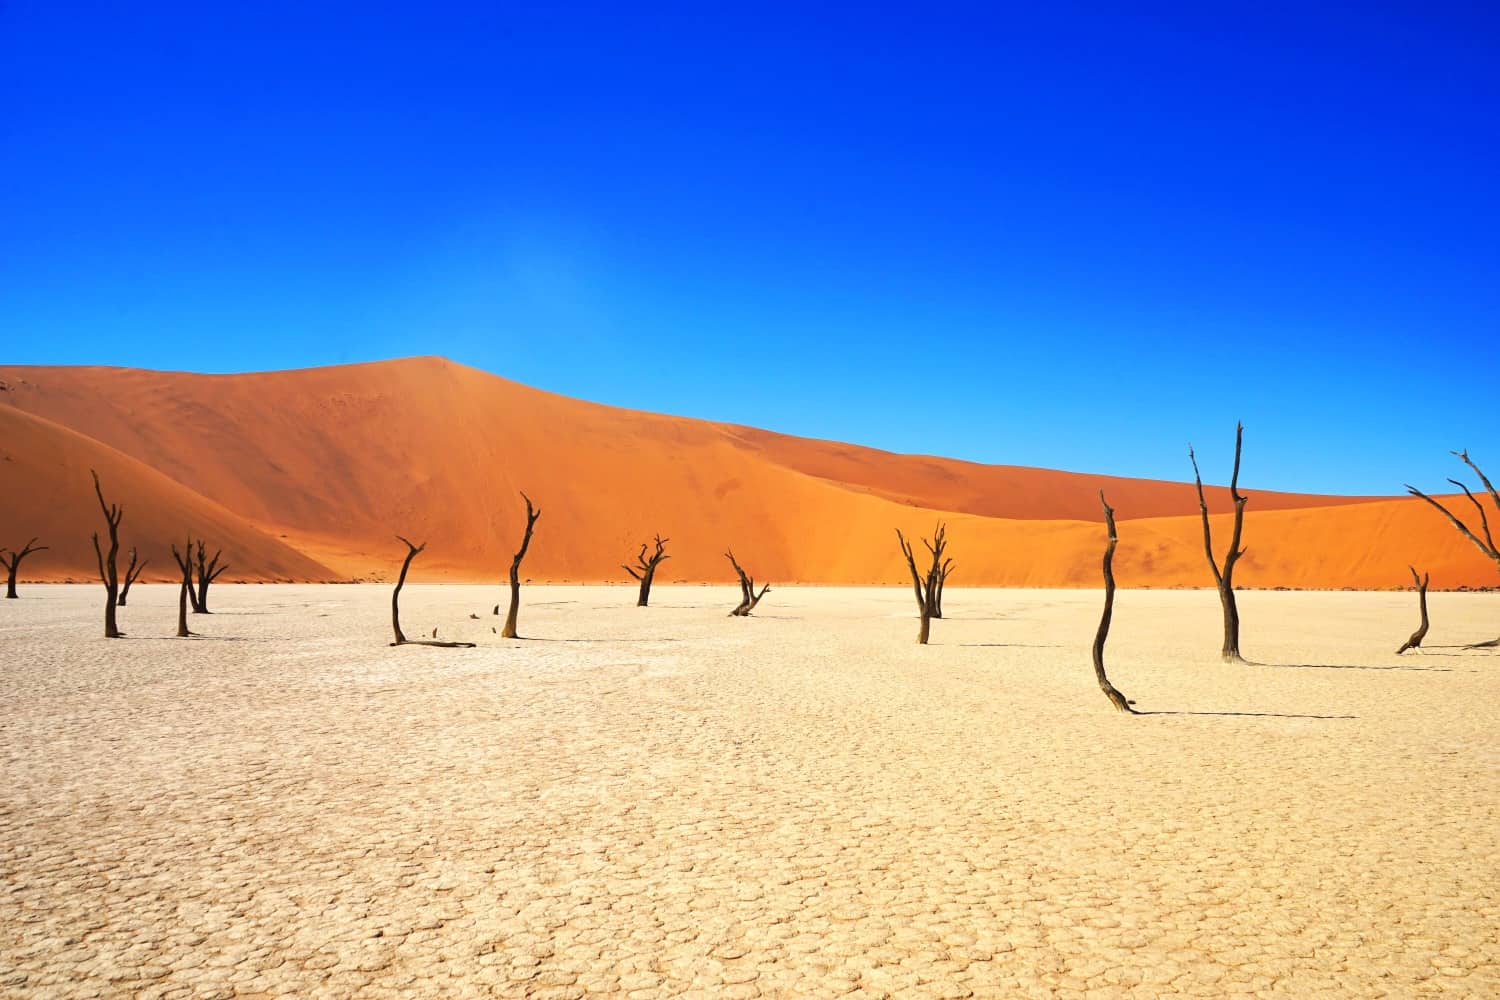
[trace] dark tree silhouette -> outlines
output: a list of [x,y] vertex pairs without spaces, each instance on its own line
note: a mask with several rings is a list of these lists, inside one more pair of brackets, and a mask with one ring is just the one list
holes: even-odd
[[943,598],[947,580],[956,567],[952,559],[946,559],[943,565],[937,583],[937,588],[932,617],[938,619],[943,619]]
[[1420,623],[1418,628],[1395,653],[1399,656],[1411,648],[1420,651],[1421,644],[1429,630],[1429,622],[1427,596],[1430,574],[1419,576],[1415,567],[1409,567],[1411,573],[1418,592],[1420,617]]
[[121,587],[118,600],[118,607],[126,607],[128,594],[132,586],[141,574],[148,563],[148,560],[138,560],[137,551],[133,546],[129,553],[129,560]]
[[18,595],[16,587],[18,569],[21,562],[27,555],[40,551],[47,550],[49,546],[36,546],[37,537],[33,537],[20,550],[0,549],[0,565],[4,565],[7,571],[7,580],[6,599],[17,599]]
[[659,534],[654,537],[655,550],[648,558],[647,545],[643,543],[638,554],[636,567],[622,564],[623,568],[640,583],[637,607],[648,607],[651,588],[658,565],[670,557],[664,553],[664,546],[671,539],[663,539]]
[[190,596],[193,600],[193,612],[199,614],[207,614],[211,612],[208,606],[208,586],[229,568],[228,563],[222,566],[218,565],[222,550],[217,550],[211,559],[206,558],[205,542],[200,538],[196,544],[196,561],[197,589],[195,594],[190,590]]
[[172,555],[182,574],[180,583],[177,631],[177,637],[190,637],[196,634],[188,629],[187,619],[193,575],[193,540],[189,536],[185,541],[183,552],[179,552],[174,542],[171,547]]
[[1105,695],[1117,711],[1138,715],[1131,701],[1108,681],[1104,661],[1104,651],[1112,619],[1112,613],[1116,586],[1112,568],[1112,562],[1118,539],[1113,510],[1107,503],[1103,490],[1100,490],[1100,498],[1105,517],[1108,539],[1102,562],[1105,596],[1103,610],[1092,648],[1092,659],[1097,682]]
[[118,529],[123,516],[122,509],[105,501],[97,472],[91,469],[96,495],[106,521],[109,540],[107,552],[101,549],[98,532],[92,533],[92,540],[98,564],[98,570],[106,591],[104,626],[105,638],[117,638],[123,636],[117,626],[116,610],[119,586],[117,559],[119,548]]
[[528,496],[523,491],[521,495],[526,505],[526,526],[522,542],[511,563],[509,573],[510,596],[508,612],[501,634],[504,638],[517,638],[517,621],[520,602],[520,591],[519,570],[532,538],[535,523],[541,515],[540,509],[536,509]]
[[947,542],[945,525],[939,522],[932,540],[923,540],[931,555],[931,564],[924,579],[918,570],[912,546],[907,541],[901,531],[897,528],[898,542],[909,567],[919,612],[919,631],[917,640],[918,644],[928,644],[931,623],[940,595],[945,564],[944,557]]
[[1189,451],[1194,470],[1203,528],[1205,555],[1212,571],[1222,605],[1224,621],[1224,640],[1221,652],[1224,662],[1243,663],[1239,645],[1240,622],[1233,582],[1233,572],[1238,561],[1246,552],[1241,546],[1244,512],[1248,498],[1239,493],[1237,485],[1241,462],[1243,425],[1237,423],[1234,465],[1229,490],[1234,503],[1234,517],[1231,541],[1221,569],[1214,555],[1208,508],[1194,451],[1190,445]]
[[755,607],[770,589],[769,583],[765,584],[757,594],[754,579],[742,568],[733,555],[732,550],[727,550],[726,555],[737,575],[741,591],[741,601],[728,615],[732,617],[749,617]]
[[399,613],[399,597],[407,576],[409,568],[416,555],[425,550],[425,542],[420,545],[415,545],[404,537],[397,535],[398,539],[408,546],[408,551],[403,562],[392,596],[391,609],[394,640],[390,645],[397,646],[410,644],[446,648],[475,648],[475,643],[461,642],[437,641],[435,628],[433,640],[408,640],[401,627]]
[[[1483,539],[1474,533],[1467,524],[1439,501],[1407,483],[1406,488],[1411,495],[1419,497],[1444,515],[1457,530],[1500,568],[1500,548],[1496,544],[1490,529],[1483,505],[1473,494],[1467,485],[1458,480],[1451,478],[1447,481],[1460,488],[1476,510]],[[1500,494],[1465,450],[1450,452],[1462,461],[1476,474],[1487,491],[1494,506],[1500,513]],[[1495,639],[1473,644],[1467,648],[1471,649],[1500,647],[1500,636]]]

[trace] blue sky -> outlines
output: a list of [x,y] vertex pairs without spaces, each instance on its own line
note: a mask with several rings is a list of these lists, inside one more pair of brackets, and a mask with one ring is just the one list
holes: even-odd
[[242,5],[0,3],[0,362],[109,364],[215,371],[294,367],[434,353],[568,395],[906,451],[1181,480],[1191,439],[1211,480],[1226,479],[1235,419],[1245,420],[1247,487],[1390,494],[1409,478],[1433,487],[1459,468],[1445,452],[1462,445],[1500,470],[1500,15],[1479,5],[1133,5],[914,6],[905,13],[700,5],[632,11],[541,5]]

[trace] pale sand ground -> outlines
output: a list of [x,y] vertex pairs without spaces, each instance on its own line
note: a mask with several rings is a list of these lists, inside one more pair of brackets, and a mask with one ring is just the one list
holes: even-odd
[[[1217,663],[1218,609],[1212,592],[1121,592],[1111,658],[1115,681],[1152,716],[1118,717],[1095,687],[1087,656],[1101,596],[1096,592],[952,590],[932,647],[917,648],[909,591],[773,589],[754,620],[727,619],[728,588],[657,588],[658,607],[638,611],[625,588],[529,588],[522,630],[545,641],[505,642],[490,633],[497,587],[408,587],[407,632],[478,639],[480,650],[388,649],[386,587],[217,587],[218,614],[194,624],[220,640],[172,641],[175,590],[142,587],[121,616],[129,641],[98,639],[99,587],[31,587],[0,611],[0,991],[12,996],[642,996],[1025,996],[1271,993],[1301,997],[1500,993],[1500,656],[1447,649],[1399,660],[1390,653],[1414,624],[1413,595],[1245,593],[1246,654],[1277,667]],[[1500,596],[1434,594],[1435,645],[1500,632]]]

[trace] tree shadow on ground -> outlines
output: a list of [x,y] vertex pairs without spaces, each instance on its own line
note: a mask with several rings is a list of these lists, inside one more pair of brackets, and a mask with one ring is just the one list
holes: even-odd
[[674,643],[684,641],[678,638],[631,638],[627,637],[609,638],[568,638],[519,636],[514,638],[519,641],[530,642],[576,643],[597,644],[620,643]]
[[1360,718],[1354,715],[1328,715],[1281,713],[1195,711],[1161,710],[1144,710],[1136,709],[1135,714],[1144,716],[1163,715],[1186,716],[1243,717],[1330,720],[1347,720]]
[[1028,643],[958,643],[959,646],[974,648],[1064,648],[1062,644]]
[[144,641],[176,642],[185,640],[203,642],[289,642],[294,641],[291,637],[275,636],[222,636],[199,634],[195,634],[186,637],[170,636],[124,636]]
[[1276,669],[1312,669],[1345,670],[1400,671],[1435,672],[1453,672],[1451,667],[1422,666],[1401,664],[1396,665],[1313,664],[1308,663],[1290,664],[1266,663],[1246,660],[1246,664]]

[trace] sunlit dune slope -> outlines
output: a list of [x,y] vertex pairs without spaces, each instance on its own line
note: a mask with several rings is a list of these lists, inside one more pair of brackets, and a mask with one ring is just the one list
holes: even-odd
[[[841,443],[797,438],[751,428],[725,428],[739,442],[773,463],[912,506],[1018,519],[1103,521],[1097,491],[1104,488],[1115,505],[1125,504],[1135,517],[1173,516],[1198,507],[1195,488],[1191,482],[1169,482],[1017,466],[987,465],[924,455],[902,455]],[[1369,502],[1377,497],[1335,496],[1258,492],[1257,510],[1339,506]],[[1212,509],[1230,509],[1227,487],[1209,486],[1206,491]]]
[[[893,529],[925,534],[939,518],[948,520],[959,569],[953,584],[1095,586],[1103,538],[1096,492],[1102,485],[1121,516],[1120,579],[1125,586],[1200,586],[1207,581],[1192,485],[904,456],[729,425],[602,406],[547,393],[434,357],[320,369],[221,376],[105,368],[0,367],[0,411],[23,409],[149,466],[227,518],[239,518],[246,554],[225,543],[238,565],[267,576],[325,579],[389,577],[403,552],[397,532],[430,544],[414,570],[416,579],[499,579],[519,538],[523,488],[544,511],[524,573],[538,580],[624,579],[621,566],[654,531],[673,538],[662,580],[725,580],[727,545],[757,577],[775,582],[896,583],[905,579]],[[1432,511],[1409,499],[1317,497],[1260,492],[1245,484],[1251,498],[1240,582],[1261,587],[1391,587],[1406,581],[1408,561],[1431,568],[1435,586],[1493,585],[1495,569]],[[60,458],[58,467],[86,489],[68,504],[6,486],[0,506],[7,533],[88,535],[87,455]],[[91,569],[92,554],[63,549],[50,565],[75,576]],[[48,425],[13,421],[6,438],[43,435]],[[291,571],[286,551],[263,548],[279,539],[304,555],[302,571]],[[1228,511],[1224,490],[1214,489],[1210,506]]]

